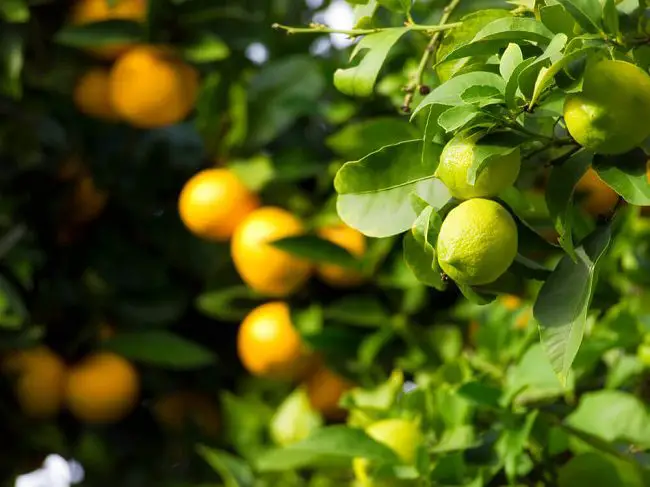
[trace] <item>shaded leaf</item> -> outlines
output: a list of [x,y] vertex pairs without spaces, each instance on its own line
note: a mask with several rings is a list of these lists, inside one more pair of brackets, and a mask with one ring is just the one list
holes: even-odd
[[601,13],[602,13],[600,0],[557,0],[575,19],[576,21],[586,32],[597,33],[601,30]]
[[623,156],[610,157],[597,155],[594,159],[593,166],[602,180],[619,194],[626,201],[631,204],[642,206],[646,206],[650,205],[650,181],[646,172],[647,157],[641,149],[637,149]]
[[227,45],[220,38],[213,34],[209,33],[205,33],[195,41],[187,46],[183,47],[182,52],[185,59],[195,63],[208,63],[225,59],[230,55],[230,51]]
[[132,21],[116,19],[76,25],[68,24],[55,35],[54,39],[57,43],[73,47],[85,48],[88,47],[98,47],[120,43],[132,43],[141,42],[144,37],[144,30],[140,23]]
[[441,114],[438,119],[438,124],[447,132],[453,132],[462,128],[481,115],[481,111],[477,107],[464,105],[458,105],[460,106],[455,106],[448,109]]
[[257,305],[262,298],[255,293],[247,286],[235,286],[202,293],[195,300],[195,305],[197,309],[206,315],[217,319],[231,321],[240,321]]
[[517,43],[510,43],[502,55],[499,68],[500,73],[506,82],[509,80],[515,69],[523,60],[523,55],[521,49]]
[[293,255],[319,263],[329,263],[350,269],[354,269],[360,267],[360,262],[344,248],[329,241],[312,235],[302,235],[283,238],[269,243],[275,247]]
[[247,463],[231,454],[225,451],[210,448],[204,445],[197,445],[196,450],[199,455],[218,473],[224,483],[224,487],[253,487],[255,480],[254,473]]

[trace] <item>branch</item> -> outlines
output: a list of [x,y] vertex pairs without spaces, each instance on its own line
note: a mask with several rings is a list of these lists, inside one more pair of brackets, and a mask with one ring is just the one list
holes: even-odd
[[[415,90],[418,90],[424,95],[428,94],[429,89],[423,85],[424,72],[428,65],[432,56],[438,48],[442,38],[443,28],[434,33],[421,58],[419,65],[411,83],[405,89],[406,93],[403,104],[402,109],[405,113],[410,112],[410,106],[412,102]],[[439,23],[439,27],[447,27],[460,25],[461,23],[446,24],[455,9],[459,5],[461,0],[452,0],[444,9]]]
[[[331,28],[323,24],[313,23],[308,27],[295,27],[287,26],[276,23],[271,28],[285,31],[289,34],[315,34],[328,33],[343,34],[354,37],[404,28],[402,27],[390,27],[380,28],[358,29],[350,29],[346,30]],[[460,23],[455,23],[444,25],[429,25],[409,24],[404,27],[408,30],[415,31],[424,31],[428,33],[436,33],[454,28],[462,24]]]

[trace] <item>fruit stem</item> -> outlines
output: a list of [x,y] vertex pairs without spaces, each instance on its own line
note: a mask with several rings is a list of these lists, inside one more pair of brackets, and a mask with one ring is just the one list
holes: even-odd
[[428,25],[410,24],[403,27],[391,27],[363,29],[338,29],[330,28],[323,24],[313,23],[308,27],[295,27],[287,26],[276,23],[272,25],[272,28],[286,31],[289,34],[307,34],[334,33],[343,34],[354,37],[405,28],[408,30],[435,33],[461,26],[461,22],[457,23],[442,25]]
[[[406,93],[402,107],[404,111],[410,111],[410,106],[413,100],[414,94],[416,90],[420,90],[423,86],[423,76],[432,56],[438,48],[442,38],[443,30],[438,30],[431,38],[421,58],[420,62],[411,82],[405,88]],[[444,7],[438,26],[441,27],[448,27],[452,25],[460,25],[460,23],[452,24],[446,24],[455,9],[459,4],[461,0],[452,0],[448,5]]]

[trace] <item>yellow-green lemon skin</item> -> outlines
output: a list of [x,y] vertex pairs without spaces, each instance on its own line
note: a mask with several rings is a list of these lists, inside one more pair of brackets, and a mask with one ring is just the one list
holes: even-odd
[[468,183],[468,172],[475,159],[475,148],[479,137],[475,135],[470,137],[464,136],[457,136],[451,139],[443,149],[436,175],[447,187],[454,198],[465,200],[465,199],[495,196],[515,183],[519,173],[521,164],[521,157],[519,147],[508,154],[491,160],[478,176],[473,186]]
[[513,262],[517,253],[518,241],[517,228],[513,218],[507,210],[499,204],[490,200],[478,198],[463,202],[448,214],[441,227],[437,243],[438,261],[443,271],[452,279],[460,284],[473,285],[481,285],[491,283],[501,276]]
[[[404,464],[413,464],[416,458],[417,450],[423,439],[418,422],[397,418],[393,418],[379,421],[370,425],[365,431],[374,440],[387,446],[394,451]],[[377,485],[371,479],[369,473],[369,461],[363,458],[355,458],[353,462],[353,470],[358,484],[364,486],[373,486]]]
[[625,153],[640,145],[650,134],[650,76],[639,67],[624,61],[605,60],[589,66],[585,71],[582,92],[568,95],[564,105],[564,116],[567,128],[572,137],[582,146],[599,154],[612,155]]

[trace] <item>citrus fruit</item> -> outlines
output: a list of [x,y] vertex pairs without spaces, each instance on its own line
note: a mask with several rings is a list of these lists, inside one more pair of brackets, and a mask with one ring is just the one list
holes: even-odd
[[11,352],[4,360],[3,369],[14,381],[14,387],[17,401],[25,415],[37,419],[48,419],[57,415],[62,407],[66,375],[66,366],[59,356],[50,349],[44,346],[40,346],[30,349],[20,350]]
[[197,392],[189,391],[175,391],[159,398],[154,404],[153,411],[155,416],[161,424],[169,430],[177,433],[181,433],[188,428],[197,428],[200,432],[209,437],[214,437],[218,434],[220,425],[219,416],[216,406],[210,398]]
[[288,305],[283,302],[270,302],[257,307],[248,314],[241,324],[237,338],[237,347],[239,358],[246,369],[253,375],[282,380],[294,380],[302,377],[313,366],[313,355],[303,343],[299,335],[292,324]]
[[[366,239],[364,235],[355,229],[343,224],[339,225],[331,226],[321,228],[318,232],[320,237],[342,247],[355,257],[360,258],[363,256],[366,250]],[[362,283],[364,279],[363,275],[357,271],[348,269],[341,266],[330,264],[322,264],[316,268],[317,275],[326,283],[333,287],[343,288],[356,286]]]
[[115,62],[110,75],[110,96],[116,111],[122,119],[134,126],[142,128],[151,128],[172,125],[185,119],[193,108],[198,90],[198,74],[192,67],[184,62],[171,51],[162,47],[146,46],[138,46],[128,51]]
[[619,154],[627,152],[640,145],[650,134],[650,125],[643,122],[650,111],[650,76],[640,68],[628,62],[616,60],[605,60],[591,64],[586,68],[581,92],[568,95],[564,107],[564,117],[568,131],[579,144],[597,153],[604,154]]
[[612,189],[601,179],[593,168],[589,168],[577,183],[576,188],[577,193],[582,193],[583,197],[580,203],[582,208],[588,213],[593,216],[607,215],[613,210],[618,201],[618,194]]
[[305,382],[307,393],[312,407],[321,413],[325,418],[333,420],[343,419],[347,412],[339,406],[339,401],[342,395],[353,386],[349,381],[321,365],[309,376]]
[[220,241],[230,239],[235,229],[248,214],[259,206],[259,201],[256,195],[249,190],[233,172],[225,168],[217,168],[204,170],[196,174],[186,183],[181,192],[178,205],[181,218],[186,227],[199,237]]
[[439,165],[435,174],[445,185],[449,190],[452,196],[458,199],[465,199],[495,196],[514,184],[518,176],[521,163],[521,157],[519,147],[507,154],[492,158],[478,176],[473,186],[467,182],[469,168],[474,164],[476,144],[480,141],[480,133],[469,136],[458,134],[446,144],[441,155]]
[[68,213],[72,220],[78,223],[86,223],[96,218],[104,209],[108,200],[108,193],[98,189],[91,175],[87,174],[82,176],[74,183],[74,187],[69,205],[71,207]]
[[[393,418],[379,421],[372,424],[365,430],[368,435],[376,441],[385,445],[392,449],[404,464],[414,464],[418,447],[422,444],[423,439],[418,422],[403,419]],[[363,485],[374,485],[370,478],[369,469],[370,462],[363,458],[355,458],[353,461],[353,470],[356,478]]]
[[135,406],[139,395],[139,377],[137,371],[130,362],[118,355],[107,352],[99,352],[88,356],[78,364],[69,370],[66,387],[66,404],[71,413],[82,422],[93,424],[112,423],[119,421],[128,415]]
[[[126,20],[140,22],[144,22],[147,10],[147,0],[120,0],[116,2],[112,2],[105,0],[78,0],[72,8],[71,17],[71,23],[75,25],[81,25],[109,20]],[[87,51],[98,57],[110,60],[114,59],[130,47],[130,43],[118,43],[97,47],[93,47]]]
[[442,224],[439,234],[437,244],[438,261],[443,271],[455,281],[461,284],[472,285],[481,285],[493,282],[505,272],[515,259],[517,252],[518,240],[517,227],[510,213],[498,203],[490,200],[477,198],[465,201],[450,211]]
[[519,309],[522,305],[522,299],[515,295],[509,294],[501,297],[500,300],[504,307],[509,311],[515,311]]
[[106,68],[98,67],[90,69],[86,72],[78,79],[74,89],[73,98],[75,104],[79,111],[89,116],[109,121],[114,121],[119,118],[112,104],[110,97],[110,71]]
[[298,290],[308,279],[313,268],[310,263],[272,246],[269,242],[287,237],[301,235],[304,231],[304,226],[299,219],[285,210],[275,207],[262,207],[250,213],[235,230],[231,243],[231,253],[234,264],[243,281],[252,289],[260,293],[277,297],[287,296]]

